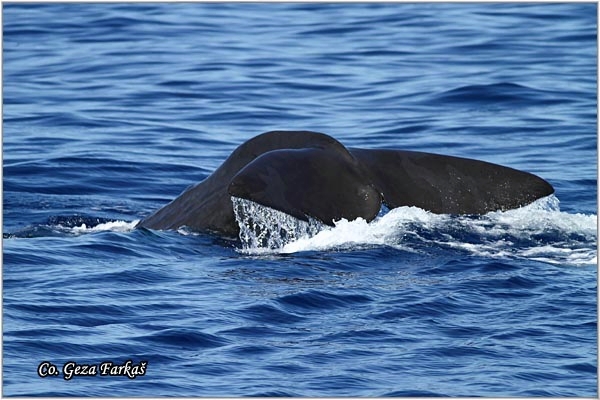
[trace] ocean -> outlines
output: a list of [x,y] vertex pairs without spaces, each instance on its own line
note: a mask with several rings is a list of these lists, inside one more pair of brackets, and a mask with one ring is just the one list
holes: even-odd
[[[3,3],[3,396],[201,397],[284,396],[411,397],[415,396],[598,397],[597,230],[597,3]],[[212,173],[240,143],[269,130],[311,130],[329,134],[348,147],[416,150],[484,160],[537,174],[554,185],[555,194],[520,209],[477,216],[437,215],[412,206],[383,211],[373,222],[349,221],[264,248],[251,241],[180,229],[175,231],[135,229],[136,223]]]

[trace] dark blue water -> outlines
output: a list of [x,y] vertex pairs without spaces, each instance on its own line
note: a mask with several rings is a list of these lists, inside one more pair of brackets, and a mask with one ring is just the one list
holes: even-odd
[[[8,396],[270,396],[597,396],[597,4],[191,4],[4,4],[3,9],[3,395]],[[211,173],[244,140],[271,129],[310,129],[330,134],[348,146],[420,150],[480,159],[536,173],[553,184],[557,194],[523,209],[474,217],[437,216],[414,208],[398,208],[369,224],[353,220],[274,250],[257,249],[237,241],[188,232],[133,230],[135,223]],[[104,361],[123,366],[130,359],[139,376],[76,376],[66,381],[62,368],[70,361],[99,368]],[[59,376],[38,377],[38,368],[45,360],[56,366]]]

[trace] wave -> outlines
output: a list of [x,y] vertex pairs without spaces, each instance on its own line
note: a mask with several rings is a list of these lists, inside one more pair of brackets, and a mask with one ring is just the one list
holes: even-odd
[[[416,207],[401,207],[391,210],[383,208],[378,217],[370,223],[361,218],[351,221],[343,219],[334,223],[335,227],[329,227],[314,219],[303,221],[284,213],[244,199],[232,197],[236,219],[240,228],[240,253],[251,255],[289,254],[312,251],[343,251],[387,247],[410,253],[430,254],[438,249],[490,258],[520,258],[553,264],[579,266],[593,265],[597,263],[597,216],[593,214],[569,213],[560,211],[558,198],[552,195],[515,210],[491,212],[482,216],[435,214]],[[45,223],[28,227],[13,233],[4,233],[4,238],[25,238],[51,236],[73,236],[106,231],[126,233],[134,230],[139,221],[124,221],[77,215],[50,217]],[[182,227],[177,232],[182,235],[197,234]]]
[[3,237],[6,239],[15,238],[29,238],[55,236],[76,236],[84,234],[104,231],[123,232],[128,232],[133,231],[140,220],[128,221],[114,220],[103,218],[78,215],[72,215],[68,216],[53,216],[48,218],[46,222],[41,224],[27,227],[12,233],[4,233]]
[[129,232],[133,230],[139,222],[139,220],[135,220],[130,222],[127,221],[118,220],[114,221],[110,221],[93,226],[88,227],[85,223],[79,226],[75,226],[70,228],[65,228],[69,231],[75,234],[79,234],[97,232],[105,231],[122,232]]
[[416,207],[401,207],[383,213],[370,223],[360,217],[353,221],[341,220],[336,222],[334,227],[325,226],[314,221],[306,222],[297,220],[278,211],[241,199],[232,199],[237,207],[244,207],[251,212],[251,217],[236,213],[240,228],[241,252],[248,254],[285,254],[310,251],[347,250],[385,246],[404,251],[428,254],[433,247],[464,252],[471,255],[495,258],[522,258],[555,264],[578,265],[592,265],[597,263],[597,215],[571,214],[560,211],[558,198],[552,195],[519,209],[493,212],[480,216],[462,216],[434,214]]
[[501,83],[467,85],[452,89],[442,93],[437,98],[438,100],[453,103],[482,104],[543,104],[547,105],[558,104],[565,101],[565,99],[550,91],[537,89],[523,85],[510,82],[499,82]]

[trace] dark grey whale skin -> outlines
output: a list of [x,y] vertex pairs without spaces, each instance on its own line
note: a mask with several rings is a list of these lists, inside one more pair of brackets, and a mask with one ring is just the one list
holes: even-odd
[[137,227],[160,230],[175,229],[185,226],[193,230],[211,232],[225,236],[238,236],[239,230],[234,214],[231,196],[247,199],[305,220],[310,216],[330,225],[342,218],[352,220],[361,217],[369,221],[376,217],[383,202],[390,209],[402,206],[414,206],[439,214],[483,214],[493,211],[518,208],[553,193],[554,189],[548,182],[533,174],[478,160],[420,152],[400,150],[347,148],[330,136],[321,133],[306,131],[272,131],[256,136],[239,146],[211,176],[185,190],[181,195],[140,222]]

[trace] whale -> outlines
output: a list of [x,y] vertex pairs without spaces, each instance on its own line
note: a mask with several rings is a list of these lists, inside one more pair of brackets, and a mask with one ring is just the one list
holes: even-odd
[[184,227],[196,231],[234,237],[239,234],[239,227],[234,214],[232,196],[245,199],[307,221],[311,218],[331,226],[340,219],[353,220],[359,218],[371,221],[378,215],[383,204],[390,209],[405,206],[413,206],[438,214],[479,215],[494,211],[504,211],[521,207],[555,192],[553,186],[542,178],[531,173],[480,160],[409,150],[348,148],[329,135],[310,131],[270,131],[254,137],[237,147],[223,163],[204,180],[188,187],[179,196],[138,223],[136,227],[157,230],[172,230]]

